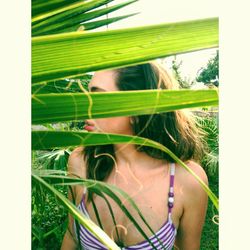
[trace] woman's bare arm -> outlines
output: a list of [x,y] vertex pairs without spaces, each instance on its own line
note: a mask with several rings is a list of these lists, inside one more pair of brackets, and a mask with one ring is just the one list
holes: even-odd
[[[200,243],[201,235],[205,219],[206,214],[208,197],[206,193],[196,179],[189,173],[187,173],[185,179],[185,185],[183,189],[185,193],[183,194],[184,200],[184,211],[182,217],[181,217],[177,235],[175,244],[177,247],[177,249],[184,250],[200,250]],[[208,184],[207,176],[205,172],[198,164],[191,162],[188,166],[202,179],[204,183]]]
[[[78,147],[73,151],[69,157],[68,164],[68,175],[74,177],[78,176],[82,178],[86,178],[86,168],[83,159],[83,149],[82,147]],[[67,230],[64,236],[63,241],[61,246],[61,250],[73,250],[77,249],[77,242],[78,242],[74,229],[74,219],[69,213],[68,218],[69,216],[69,221]],[[69,200],[74,201],[75,201],[77,205],[79,203],[79,199],[81,199],[83,187],[81,186],[71,186],[73,187],[69,188],[68,195]]]

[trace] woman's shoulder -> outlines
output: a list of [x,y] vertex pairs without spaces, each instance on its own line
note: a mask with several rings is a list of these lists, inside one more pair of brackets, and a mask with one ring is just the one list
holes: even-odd
[[[182,187],[182,190],[185,190],[185,197],[188,202],[194,201],[198,199],[206,199],[207,195],[203,188],[201,184],[193,174],[188,171],[181,166],[178,166],[178,181]],[[204,169],[197,163],[193,161],[189,161],[185,163],[193,173],[202,181],[207,185],[208,185],[208,178],[206,173]]]
[[75,175],[82,178],[86,178],[86,165],[84,159],[84,149],[82,146],[78,146],[80,147],[75,148],[70,155],[68,161],[68,170],[69,174]]
[[207,194],[201,185],[201,183],[192,175],[194,174],[203,182],[206,184],[208,183],[206,174],[202,167],[198,163],[191,161],[186,162],[186,164],[189,169],[194,173],[192,174],[186,169],[178,165],[176,169],[177,169],[176,174],[178,174],[177,178],[178,184],[178,190],[177,194],[179,198],[177,199],[180,201],[182,209],[182,213],[179,220],[179,224],[178,231],[175,242],[178,247],[182,249],[188,246],[188,249],[200,249],[200,240],[202,229],[205,219],[207,206],[208,202],[208,198]]
[[[191,171],[201,179],[204,183],[208,184],[208,180],[207,175],[205,171],[202,167],[201,165],[200,165],[196,162],[190,160],[185,163]],[[178,170],[179,178],[184,179],[188,182],[189,186],[190,184],[194,185],[199,184],[196,178],[187,170],[183,167],[182,166],[178,166]]]

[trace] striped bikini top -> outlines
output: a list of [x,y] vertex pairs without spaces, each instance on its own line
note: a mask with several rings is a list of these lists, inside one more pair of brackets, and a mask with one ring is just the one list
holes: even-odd
[[[171,162],[170,169],[170,185],[168,197],[168,219],[156,233],[148,239],[153,243],[154,247],[146,240],[142,241],[142,242],[132,246],[122,247],[121,246],[121,250],[149,250],[153,249],[162,250],[169,250],[173,248],[177,231],[173,223],[172,224],[171,214],[174,202],[174,184],[175,164]],[[108,250],[108,248],[103,244],[88,230],[83,226],[80,223],[78,229],[78,234],[80,242],[82,249],[87,250]],[[86,208],[84,194],[82,200],[77,208],[85,214],[89,218],[90,218]],[[76,224],[75,229],[76,231]]]

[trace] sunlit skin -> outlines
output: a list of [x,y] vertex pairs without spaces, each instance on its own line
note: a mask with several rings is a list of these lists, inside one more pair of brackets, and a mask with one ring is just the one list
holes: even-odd
[[[132,196],[134,200],[149,224],[156,233],[167,220],[168,208],[167,204],[169,184],[169,163],[165,160],[161,160],[150,157],[146,153],[136,151],[135,146],[130,144],[126,145],[115,145],[116,159],[116,164],[106,182],[117,186]],[[174,190],[175,195],[174,206],[172,213],[172,218],[174,226],[178,230],[175,244],[179,249],[188,250],[196,250],[200,249],[200,239],[206,212],[207,204],[207,195],[195,178],[180,166],[176,164],[176,168]],[[87,120],[85,128],[91,133],[92,131],[99,132],[133,135],[130,117],[114,117],[91,120]],[[127,246],[137,244],[144,240],[143,236],[139,233],[135,227],[113,200],[107,197],[112,207],[117,224],[119,224],[118,231],[123,243]],[[115,80],[115,71],[101,71],[95,73],[89,85],[90,92],[95,92],[118,91]],[[78,147],[72,153],[69,158],[68,167],[69,172],[82,178],[86,178],[86,165],[83,159],[83,147]],[[114,227],[111,216],[107,211],[107,206],[104,200],[100,197],[94,196],[94,200],[98,209],[100,217],[106,233],[115,240]],[[207,177],[203,169],[196,162],[189,161],[185,163],[207,184]],[[62,244],[62,250],[67,250],[76,249],[76,245],[68,230]],[[148,236],[153,235],[142,222],[137,213],[123,200],[134,217]],[[83,194],[83,187],[78,186],[73,190],[76,197],[76,203],[79,204]],[[87,202],[87,209],[91,219],[98,224],[92,205]],[[70,222],[69,229],[74,233],[72,217],[69,215]]]

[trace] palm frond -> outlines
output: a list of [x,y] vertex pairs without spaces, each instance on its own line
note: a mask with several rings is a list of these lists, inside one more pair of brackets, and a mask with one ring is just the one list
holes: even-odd
[[104,32],[93,32],[89,33],[73,32],[53,35],[34,37],[32,40],[32,83],[71,77],[103,69],[132,65],[144,62],[150,60],[175,54],[215,47],[218,45],[218,18],[210,18],[201,20],[164,24],[149,26],[108,31]]
[[61,33],[61,30],[66,30],[64,29],[75,27],[75,25],[80,26],[83,22],[91,20],[112,12],[124,7],[138,0],[130,0],[126,2],[109,7],[107,7],[89,12],[89,11],[95,8],[103,5],[111,1],[93,1],[95,2],[85,3],[83,2],[81,6],[74,8],[69,9],[61,13],[52,16],[32,26],[32,35],[35,36],[53,34]]
[[145,90],[143,91],[122,91],[116,92],[96,93],[54,94],[49,94],[33,95],[32,104],[32,123],[35,124],[73,120],[77,120],[89,118],[96,118],[122,116],[152,114],[158,112],[160,113],[173,111],[179,109],[203,106],[210,106],[218,104],[218,94],[216,90]]

